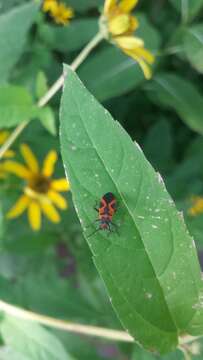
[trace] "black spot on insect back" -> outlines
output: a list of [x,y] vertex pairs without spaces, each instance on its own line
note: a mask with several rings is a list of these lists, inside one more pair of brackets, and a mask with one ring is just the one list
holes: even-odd
[[115,195],[114,197],[113,193],[109,192],[107,193],[103,196],[103,198],[106,202],[107,204],[113,201],[114,199],[115,201]]

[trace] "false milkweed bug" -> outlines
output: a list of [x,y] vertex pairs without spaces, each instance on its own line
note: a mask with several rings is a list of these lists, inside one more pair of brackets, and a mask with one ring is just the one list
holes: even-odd
[[95,222],[99,222],[99,226],[93,233],[88,236],[89,237],[96,233],[97,231],[102,230],[106,230],[110,232],[113,232],[112,227],[118,232],[117,227],[117,225],[112,222],[112,217],[113,219],[114,214],[117,210],[117,202],[115,197],[113,193],[109,192],[110,193],[107,193],[101,198],[99,208],[95,207],[93,208],[98,212],[99,218],[95,220]]

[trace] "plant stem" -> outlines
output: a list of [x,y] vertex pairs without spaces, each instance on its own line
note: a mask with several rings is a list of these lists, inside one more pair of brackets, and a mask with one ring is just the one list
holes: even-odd
[[179,348],[181,351],[183,355],[185,360],[191,360],[191,357],[188,351],[187,352],[187,348],[186,350],[183,346],[179,346]]
[[14,143],[17,138],[22,132],[26,126],[27,126],[28,122],[21,122],[23,123],[19,124],[11,134],[5,143],[1,146],[0,151],[0,159],[2,158],[5,153],[11,146]]
[[[99,31],[92,39],[84,48],[75,59],[70,66],[74,70],[76,70],[82,63],[87,57],[92,50],[102,41],[103,37],[103,36]],[[40,108],[47,104],[49,101],[58,91],[63,85],[64,81],[64,75],[62,74],[57,80],[50,88],[44,96],[38,101],[37,106]],[[11,134],[10,136],[0,149],[0,159],[2,158],[5,153],[11,146],[17,138],[22,132],[25,128],[29,122],[23,122],[17,126]]]
[[[89,54],[98,44],[103,39],[103,35],[99,32],[95,36],[80,53],[75,59],[70,66],[74,71],[78,68],[87,57]],[[43,107],[44,105],[48,103],[48,102],[63,85],[64,79],[64,75],[62,74],[58,79],[43,97],[39,100],[38,105],[39,107]]]
[[70,322],[57,319],[35,313],[30,311],[24,310],[15,306],[14,306],[0,300],[0,310],[7,314],[24,320],[28,320],[36,322],[44,325],[74,333],[92,336],[105,338],[110,340],[130,342],[133,342],[134,340],[130,335],[125,332],[92,326],[89,326],[81,324],[75,324]]
[[[78,324],[58,319],[50,317],[29,311],[12,305],[0,300],[0,311],[2,311],[6,314],[23,320],[32,321],[36,322],[43,325],[55,328],[74,333],[97,337],[115,341],[133,342],[137,341],[126,332],[112,329],[101,328],[103,327],[90,326],[82,324]],[[192,342],[198,340],[201,336],[196,337],[188,336],[183,337],[179,338],[179,348],[183,351],[185,356],[190,356],[186,353],[184,345]]]

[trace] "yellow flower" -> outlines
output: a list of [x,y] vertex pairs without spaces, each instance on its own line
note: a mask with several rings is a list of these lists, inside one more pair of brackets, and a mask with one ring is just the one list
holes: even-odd
[[51,12],[55,10],[58,5],[57,1],[55,0],[44,0],[42,8],[44,12]]
[[70,19],[74,16],[74,12],[72,8],[67,6],[61,2],[57,2],[57,0],[44,0],[43,5],[43,11],[45,12],[49,12],[50,16],[54,19],[57,24],[64,24],[62,25],[68,24]]
[[192,200],[193,205],[191,207],[188,211],[188,214],[192,216],[195,216],[203,213],[203,197],[199,196],[193,196],[191,200]]
[[149,79],[152,77],[151,70],[148,64],[152,64],[154,61],[154,56],[148,50],[144,48],[144,44],[143,40],[133,35],[135,30],[137,29],[139,25],[138,21],[135,17],[131,15],[131,12],[138,2],[138,0],[105,0],[103,15],[101,21],[102,26],[107,28],[107,34],[108,38],[126,54],[131,57],[139,64],[143,71],[146,78]]
[[56,208],[57,207],[62,210],[67,209],[67,202],[60,192],[67,191],[71,188],[68,182],[65,178],[57,179],[53,179],[51,178],[53,174],[56,161],[57,161],[57,153],[53,150],[48,153],[43,163],[42,169],[40,170],[39,164],[35,156],[27,144],[21,144],[20,150],[26,164],[26,165],[10,160],[4,161],[4,169],[8,172],[12,173],[26,181],[23,189],[23,193],[7,214],[7,218],[11,219],[19,216],[27,209],[29,222],[33,230],[38,231],[41,227],[41,217],[42,213],[51,221],[55,223],[60,222],[60,216]]

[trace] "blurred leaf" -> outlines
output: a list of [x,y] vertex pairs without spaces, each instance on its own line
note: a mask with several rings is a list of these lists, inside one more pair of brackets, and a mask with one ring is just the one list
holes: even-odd
[[11,85],[7,85],[0,87],[0,127],[11,127],[17,124],[25,121],[29,121],[31,118],[35,117],[38,111],[37,107],[33,103],[32,98],[28,91],[23,87]]
[[203,73],[203,60],[202,62],[203,56],[203,24],[197,24],[185,30],[184,41],[184,50],[186,54],[188,59],[193,67],[198,71],[202,73]]
[[200,292],[202,285],[197,255],[183,220],[167,192],[160,176],[156,174],[145,158],[139,147],[134,144],[118,123],[114,122],[110,115],[88,92],[71,69],[67,67],[68,72],[61,104],[61,135],[62,155],[66,171],[71,183],[73,198],[79,216],[84,228],[95,220],[95,213],[93,209],[95,201],[101,199],[102,195],[110,191],[114,193],[120,205],[114,221],[119,225],[119,236],[115,233],[110,236],[106,235],[104,230],[88,238],[90,231],[85,231],[88,242],[94,256],[95,264],[106,285],[114,307],[125,328],[141,343],[147,348],[153,348],[163,353],[174,349],[177,344],[178,336],[181,332],[188,333],[202,333],[202,311],[198,308]]
[[133,60],[126,56],[119,50],[114,47],[109,46],[98,52],[95,56],[90,57],[81,67],[79,71],[80,76],[84,81],[84,82],[96,97],[102,101],[104,101],[110,98],[123,94],[139,85],[144,79],[141,69],[139,67]]
[[103,0],[70,0],[66,0],[67,4],[71,6],[77,11],[86,11],[92,8],[97,8],[103,5]]
[[0,359],[3,360],[27,360],[27,357],[26,357],[18,352],[12,349],[10,348],[12,347],[6,346],[5,345],[0,347]]
[[[110,342],[105,343],[103,339],[96,339],[91,337],[85,336],[81,337],[80,335],[68,333],[66,332],[62,332],[58,330],[53,330],[54,334],[56,334],[67,350],[72,355],[76,358],[80,360],[127,360],[127,358],[124,358],[123,354],[119,354],[117,346]],[[135,360],[140,360],[139,358]]]
[[180,12],[182,13],[182,16],[185,21],[191,20],[198,14],[201,9],[203,5],[203,0],[170,0],[170,1],[175,8]]
[[0,204],[0,243],[3,238],[5,230],[4,221],[4,217],[2,209],[2,204]]
[[176,167],[173,171],[171,175],[167,178],[167,188],[172,196],[177,200],[180,199],[184,198],[189,197],[194,194],[197,193],[199,188],[202,187],[202,180],[200,179],[201,169],[201,164],[198,160],[198,158],[190,158],[192,159],[187,159]]
[[[201,214],[198,215],[194,217],[190,216],[188,216],[186,217],[187,225],[190,232],[194,237],[198,250],[202,250],[203,248],[203,236],[202,238],[203,230],[203,215]],[[190,206],[192,205],[192,202],[190,202]],[[189,201],[187,201],[188,202],[189,204]]]
[[[79,286],[80,283],[76,274],[62,276],[62,267],[59,267],[59,261],[56,261],[56,257],[51,256],[44,252],[41,257],[33,256],[29,254],[27,258],[27,266],[22,263],[26,261],[24,256],[19,257],[17,265],[17,256],[7,253],[3,252],[1,259],[6,263],[11,273],[3,273],[0,279],[0,285],[1,299],[7,302],[21,307],[25,307],[30,310],[45,315],[77,322],[110,327],[115,327],[120,328],[109,303],[102,307],[102,302],[99,296],[100,294],[90,282],[89,287],[97,300],[95,304],[91,303],[86,297],[86,295]],[[64,266],[66,261],[67,266],[69,258],[63,260]],[[17,271],[13,272],[15,266]],[[4,267],[1,261],[0,266]],[[21,267],[21,274],[18,268]]]
[[134,351],[131,360],[184,360],[184,357],[181,351],[179,350],[176,351],[164,356],[160,356],[155,354],[152,354],[146,351],[137,345],[134,346]]
[[41,38],[45,41],[48,46],[52,49],[67,53],[69,51],[74,51],[79,49],[86,45],[91,39],[98,31],[98,20],[91,18],[85,18],[87,19],[74,20],[67,26],[63,27],[59,27],[55,25],[42,24],[39,30]]
[[203,121],[202,117],[203,111],[203,96],[191,82],[182,78],[180,76],[168,73],[162,73],[162,74],[155,76],[151,83],[147,84],[146,88],[149,90],[149,96],[157,105],[157,101],[161,105],[167,108],[171,108],[178,113],[181,118],[192,130],[196,131],[201,134],[203,134]]
[[191,143],[187,143],[187,148],[185,152],[184,157],[182,161],[178,163],[171,173],[167,178],[167,187],[172,196],[178,200],[182,200],[186,199],[186,200],[190,201],[192,196],[196,194],[203,194],[203,155],[202,157],[203,151],[203,140],[202,136],[197,136]]
[[[96,97],[102,101],[106,100],[113,97],[121,95],[137,87],[144,80],[144,76],[138,64],[132,59],[125,55],[118,49],[112,45],[107,45],[99,51],[98,51],[86,60],[84,64],[82,64],[79,70],[79,75],[87,86]],[[155,28],[150,24],[144,15],[138,15],[140,26],[135,35],[141,37],[145,42],[145,46],[154,52],[159,48],[160,39],[159,35]]]
[[33,309],[31,310],[52,316],[82,322],[95,323],[95,319],[97,319],[97,323],[101,323],[104,316],[103,309],[96,309],[85,300],[79,289],[72,285],[68,278],[62,278],[58,270],[58,275],[49,262],[50,268],[46,266],[40,268],[40,274],[32,273],[19,280],[15,287],[16,291],[20,289],[21,294],[24,294],[24,300],[28,308]]
[[40,108],[38,115],[42,124],[46,130],[48,130],[50,134],[56,136],[57,132],[56,125],[56,121],[54,113],[51,107],[49,106],[45,106],[47,107]]
[[0,16],[0,50],[0,82],[4,82],[8,78],[13,67],[19,59],[23,51],[24,46],[26,39],[27,34],[29,30],[35,19],[37,12],[38,8],[37,4],[33,2],[29,2],[29,3],[15,8],[8,12]]
[[151,127],[146,135],[143,145],[143,149],[144,153],[147,158],[153,165],[157,169],[161,172],[165,172],[169,170],[173,164],[172,152],[173,146],[173,136],[171,127],[169,122],[164,119],[158,121]]
[[16,319],[6,315],[1,323],[1,332],[6,345],[8,345],[14,350],[15,350],[30,360],[69,360],[73,359],[66,351],[60,341],[50,332],[41,326],[33,322],[29,322],[21,319]]
[[37,73],[36,86],[36,93],[37,99],[40,99],[48,90],[47,79],[45,73],[43,71],[39,71],[38,75]]

